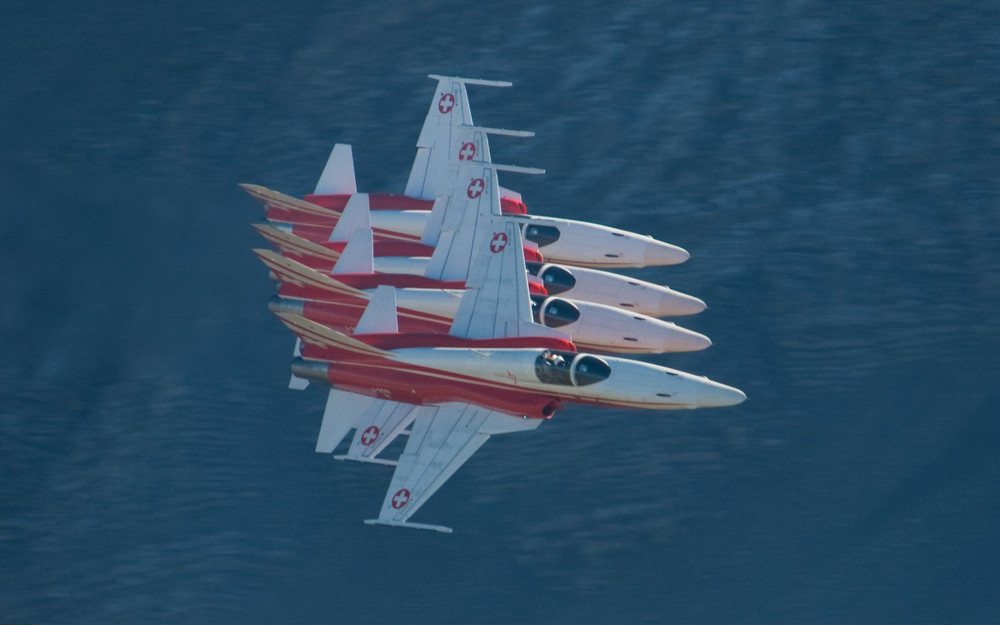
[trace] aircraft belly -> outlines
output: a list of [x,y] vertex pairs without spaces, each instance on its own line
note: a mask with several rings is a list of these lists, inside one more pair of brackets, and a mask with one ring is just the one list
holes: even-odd
[[551,416],[554,399],[552,395],[543,391],[514,385],[509,381],[505,383],[494,382],[469,375],[457,374],[448,371],[384,362],[380,363],[331,363],[328,369],[328,383],[334,387],[371,397],[419,405],[427,405],[459,401],[475,404],[513,415],[540,418]]

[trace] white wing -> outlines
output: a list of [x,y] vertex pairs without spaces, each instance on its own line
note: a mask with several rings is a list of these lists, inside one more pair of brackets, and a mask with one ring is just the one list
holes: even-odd
[[472,256],[474,260],[466,283],[467,289],[463,295],[450,332],[454,336],[476,339],[549,335],[553,330],[533,323],[530,298],[519,229],[515,223],[496,220],[497,229],[484,231],[476,239]]
[[[470,266],[476,262],[476,239],[487,233],[490,237],[501,230],[503,219],[500,207],[499,188],[497,181],[497,170],[536,174],[545,172],[541,169],[481,163],[452,166],[450,197],[438,199],[432,212],[432,225],[438,229],[435,249],[425,271],[425,277],[441,280],[466,280],[470,274]],[[515,248],[522,256],[523,267],[523,242]]]
[[[431,76],[439,80],[417,143],[417,154],[405,190],[407,196],[433,199],[438,195],[431,190],[434,185],[440,185],[442,181],[434,179],[448,163],[448,154],[453,144],[453,132],[464,124],[472,125],[472,118],[467,105],[468,99],[463,79],[454,77]],[[510,86],[498,82],[497,86]]]
[[346,455],[335,456],[336,459],[395,465],[392,461],[379,460],[375,457],[408,427],[415,417],[419,408],[415,405],[369,397],[332,388],[327,402],[316,448],[317,453],[332,453],[337,446],[352,428],[356,430],[355,435]]
[[417,152],[404,194],[429,200],[450,193],[449,176],[450,166],[456,162],[483,162],[488,163],[492,162],[487,135],[492,134],[520,137],[532,137],[534,133],[527,131],[508,130],[496,128],[477,127],[473,125],[466,84],[496,87],[510,87],[511,82],[431,75],[438,83],[426,118],[417,142]]
[[500,216],[499,199],[495,194],[497,186],[494,169],[480,165],[465,165],[457,168],[453,180],[453,190],[441,217],[440,233],[435,248],[425,272],[425,276],[439,280],[466,280],[469,273],[474,241],[478,232],[490,227],[490,222]]
[[400,458],[378,518],[364,521],[367,523],[435,530],[450,533],[451,528],[406,522],[472,455],[491,435],[536,429],[541,420],[515,417],[480,407],[462,403],[446,403],[438,406],[424,407],[417,416],[405,449]]
[[337,459],[395,465],[397,462],[378,459],[377,456],[411,424],[421,409],[419,406],[383,400],[378,410],[373,413],[359,415],[354,423],[356,430],[355,435],[346,455],[336,457]]

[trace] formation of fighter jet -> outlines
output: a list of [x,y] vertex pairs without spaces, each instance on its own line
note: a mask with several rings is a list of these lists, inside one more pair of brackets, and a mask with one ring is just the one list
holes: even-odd
[[[254,227],[278,250],[254,249],[278,286],[268,307],[296,337],[290,387],[300,389],[315,381],[330,387],[315,451],[332,454],[353,429],[353,437],[341,459],[396,467],[378,516],[366,523],[450,532],[447,527],[408,520],[491,435],[531,430],[570,403],[663,410],[731,406],[746,400],[741,390],[699,376],[610,354],[684,352],[708,348],[709,338],[657,317],[695,314],[706,308],[701,300],[664,287],[608,272],[602,268],[674,264],[688,259],[684,249],[646,236],[573,220],[529,216],[520,195],[499,186],[497,172],[538,173],[542,170],[493,164],[486,134],[531,135],[473,125],[465,85],[510,86],[506,83],[431,75],[439,83],[418,142],[417,156],[404,195],[358,193],[350,146],[336,145],[313,194],[300,199],[255,185],[240,185],[265,205],[265,222]],[[405,435],[405,447],[396,460],[381,456],[394,440]]]

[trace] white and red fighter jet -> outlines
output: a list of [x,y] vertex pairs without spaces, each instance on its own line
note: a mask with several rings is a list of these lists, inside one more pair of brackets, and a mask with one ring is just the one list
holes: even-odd
[[350,337],[293,313],[280,311],[276,314],[303,342],[301,357],[292,363],[295,375],[328,384],[332,387],[321,427],[316,451],[330,453],[353,427],[358,432],[346,458],[365,459],[364,449],[384,449],[384,444],[413,423],[405,448],[398,461],[373,460],[397,466],[378,517],[369,523],[451,532],[443,526],[412,523],[407,520],[491,435],[533,429],[567,403],[663,410],[736,405],[746,399],[740,390],[693,375],[639,361],[577,353],[575,345],[551,329],[533,323],[519,228],[510,222],[494,222],[494,229],[478,229],[473,246],[474,261],[450,334],[399,333],[393,287],[379,287]]

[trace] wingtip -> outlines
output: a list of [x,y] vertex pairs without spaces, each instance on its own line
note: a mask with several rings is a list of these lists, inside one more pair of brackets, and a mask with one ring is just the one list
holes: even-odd
[[392,527],[398,527],[410,529],[425,530],[433,531],[441,533],[449,534],[453,533],[453,528],[438,525],[402,522],[387,521],[379,519],[367,519],[363,521],[367,525],[380,525]]

